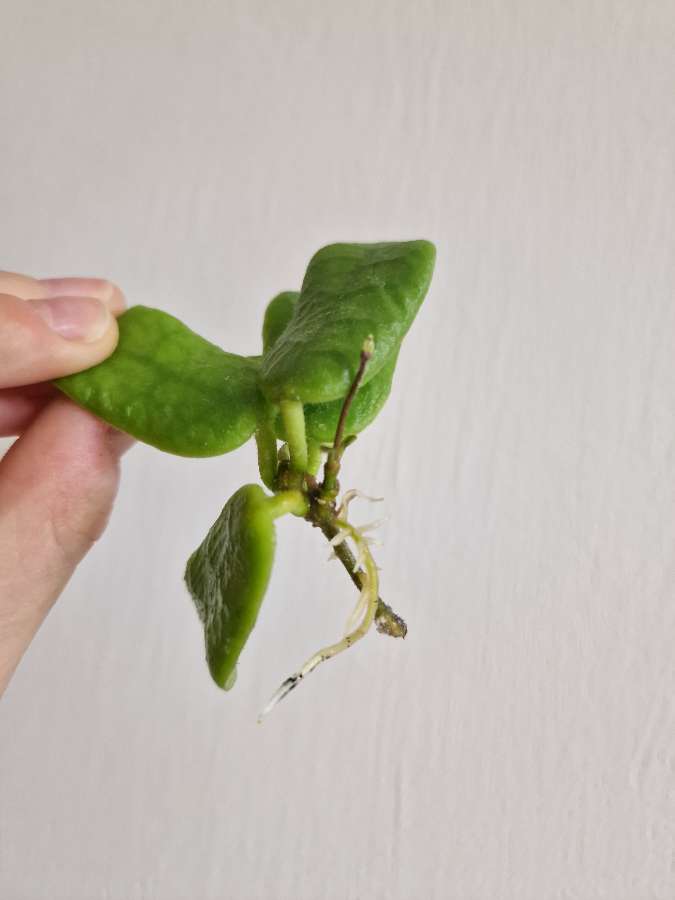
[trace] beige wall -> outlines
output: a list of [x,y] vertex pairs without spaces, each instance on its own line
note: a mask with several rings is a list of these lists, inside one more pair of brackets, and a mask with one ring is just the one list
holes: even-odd
[[256,353],[261,310],[273,292],[297,286],[310,253],[329,241],[431,237],[440,253],[433,290],[404,348],[390,405],[347,458],[345,483],[386,498],[381,590],[410,622],[405,645],[374,636],[318,673],[258,728],[255,715],[281,677],[341,629],[354,598],[342,572],[327,566],[320,538],[296,521],[280,525],[277,567],[259,626],[243,658],[237,690],[225,696],[211,686],[203,661],[199,625],[181,583],[182,564],[230,492],[257,475],[252,446],[212,461],[184,461],[139,447],[125,461],[124,485],[108,533],[82,567],[39,635],[0,707],[0,895],[8,900],[664,900],[675,896],[675,470],[675,103],[675,7],[672,2],[286,2],[31,2],[3,0],[0,63],[0,267],[46,274],[93,273],[117,279],[132,301],[164,307],[228,348]]

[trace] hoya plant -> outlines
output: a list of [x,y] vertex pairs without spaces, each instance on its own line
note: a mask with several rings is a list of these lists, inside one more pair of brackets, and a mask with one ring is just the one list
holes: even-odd
[[372,628],[395,637],[405,637],[407,625],[379,596],[378,571],[371,553],[368,527],[358,527],[348,521],[349,506],[358,491],[340,492],[339,477],[343,454],[359,433],[375,419],[389,395],[400,346],[428,290],[435,261],[435,247],[425,240],[368,244],[332,244],[318,251],[309,263],[300,292],[281,292],[266,307],[262,330],[262,355],[249,358],[220,349],[167,313],[142,306],[132,307],[119,318],[119,344],[113,355],[95,368],[57,380],[58,387],[77,403],[119,429],[163,451],[189,457],[207,457],[230,452],[254,437],[260,476],[266,490],[258,484],[245,484],[234,493],[186,565],[185,580],[204,628],[207,665],[216,684],[228,691],[235,682],[238,660],[257,619],[271,573],[275,549],[275,520],[286,513],[303,518],[322,531],[360,593],[343,638],[316,653],[276,691],[263,715],[321,663],[353,645]]

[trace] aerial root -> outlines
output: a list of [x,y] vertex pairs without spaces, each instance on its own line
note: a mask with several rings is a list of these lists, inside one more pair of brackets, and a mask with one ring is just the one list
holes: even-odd
[[[378,571],[369,548],[370,540],[362,534],[363,529],[352,525],[345,520],[337,521],[340,531],[330,542],[334,548],[348,538],[352,540],[357,550],[357,562],[363,571],[362,586],[357,603],[347,623],[347,632],[341,640],[320,650],[310,657],[298,671],[286,679],[272,696],[258,717],[259,722],[305,678],[321,664],[349,648],[367,634],[373,623],[378,606],[379,590]],[[358,493],[353,491],[353,496],[347,500],[347,505]]]
[[384,498],[372,497],[356,489],[350,489],[344,493],[341,502],[336,511],[336,514],[339,519],[346,519],[350,503],[357,498],[364,499],[370,502],[382,502]]

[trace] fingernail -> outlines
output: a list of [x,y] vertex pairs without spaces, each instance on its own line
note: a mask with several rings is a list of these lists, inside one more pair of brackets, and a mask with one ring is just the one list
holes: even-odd
[[110,326],[111,314],[105,303],[95,297],[67,296],[60,296],[46,299],[36,299],[26,301],[54,332],[68,340],[89,343],[100,339]]
[[104,279],[81,277],[64,277],[62,278],[51,278],[41,279],[40,283],[44,286],[47,296],[77,296],[94,297],[105,301],[109,299],[115,289],[112,283]]
[[122,292],[114,283],[105,279],[83,277],[43,278],[40,282],[47,297],[58,297],[63,296],[96,298],[105,302],[112,312],[119,313],[124,310],[125,302]]

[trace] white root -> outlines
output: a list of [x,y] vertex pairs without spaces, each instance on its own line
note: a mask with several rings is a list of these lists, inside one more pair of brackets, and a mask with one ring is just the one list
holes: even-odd
[[360,529],[341,519],[338,523],[341,532],[329,542],[335,547],[347,538],[351,538],[357,549],[358,559],[363,567],[363,575],[362,586],[357,603],[349,619],[348,632],[343,639],[320,650],[307,660],[299,670],[284,681],[273,695],[258,717],[259,722],[307,676],[322,663],[348,649],[365,635],[373,624],[378,604],[379,590],[378,571],[369,548],[369,540],[363,536]]
[[357,625],[365,614],[367,607],[367,601],[364,596],[362,591],[357,602],[348,619],[345,628],[345,634],[349,634]]
[[350,503],[357,498],[364,499],[370,502],[382,502],[384,498],[371,497],[356,489],[350,489],[344,493],[341,502],[336,511],[337,517],[340,519],[346,519]]

